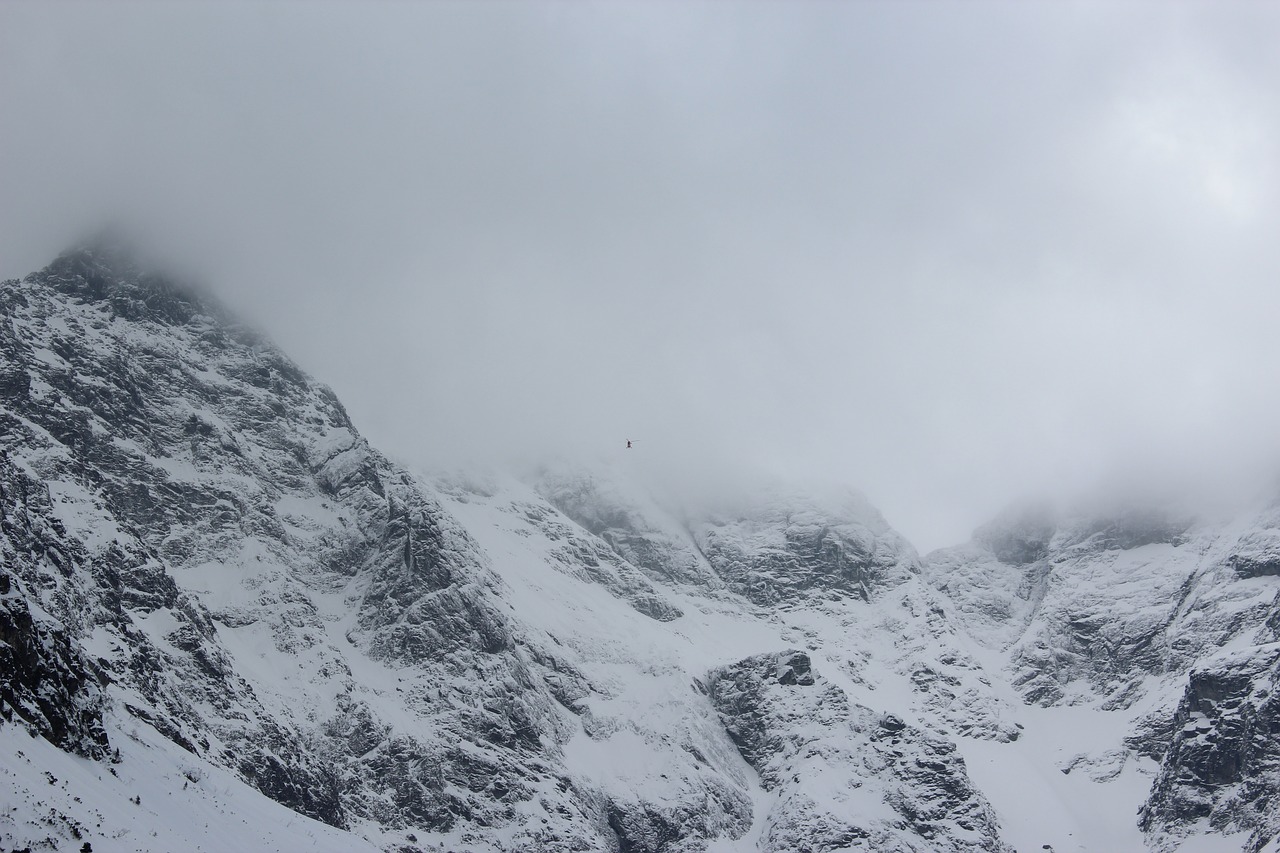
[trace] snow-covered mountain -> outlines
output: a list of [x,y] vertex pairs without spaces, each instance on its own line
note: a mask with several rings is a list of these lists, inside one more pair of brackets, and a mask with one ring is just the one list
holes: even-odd
[[1205,523],[1156,509],[1053,519],[1041,509],[1012,513],[979,531],[972,543],[932,554],[925,565],[929,577],[974,628],[972,635],[1000,657],[1005,676],[1027,707],[1079,710],[1089,729],[1111,731],[1110,736],[1066,759],[1061,770],[1106,779],[1134,763],[1155,775],[1139,804],[1145,841],[1156,849],[1174,849],[1186,838],[1208,833],[1239,837],[1234,843],[1219,840],[1212,849],[1260,850],[1272,843],[1280,826],[1277,706],[1274,697],[1280,654],[1280,508],[1280,501],[1225,523]]
[[767,483],[691,507],[640,485],[634,453],[589,470],[558,464],[519,478],[474,471],[445,475],[412,472],[384,458],[361,437],[333,394],[216,307],[105,246],[69,251],[40,273],[0,285],[0,712],[0,849],[185,850],[742,851],[1274,850],[1280,826],[1280,706],[1280,504],[1222,523],[1147,511],[1059,514],[1041,507],[1008,513],[965,544],[922,557],[861,497],[849,490]]

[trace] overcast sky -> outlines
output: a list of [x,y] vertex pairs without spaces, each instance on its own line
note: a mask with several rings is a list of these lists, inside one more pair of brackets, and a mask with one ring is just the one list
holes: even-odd
[[309,372],[332,385],[371,441],[408,462],[451,465],[474,457],[613,454],[635,438],[630,463],[697,473],[726,463],[854,484],[922,550],[958,541],[1017,495],[1079,488],[1119,471],[1270,471],[1280,444],[1280,195],[1280,5],[1257,3],[548,3],[222,4],[18,3],[0,2],[0,276],[23,276],[102,223],[121,222],[264,329]]

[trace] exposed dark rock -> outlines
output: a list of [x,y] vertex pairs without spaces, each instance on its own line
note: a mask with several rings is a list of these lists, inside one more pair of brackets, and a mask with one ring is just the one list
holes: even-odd
[[731,818],[745,829],[750,825],[751,815],[748,803],[739,795],[734,795],[724,785],[720,790],[714,791],[712,799],[702,803],[686,803],[676,806],[639,802],[610,801],[607,810],[608,825],[616,836],[619,853],[681,853],[705,849],[705,839],[715,834],[709,825],[709,816],[727,807]]
[[104,698],[95,669],[61,629],[36,621],[26,603],[20,583],[6,574],[0,574],[0,717],[7,721],[22,720],[42,736],[63,749],[94,759],[104,758],[110,747],[103,722]]
[[1219,832],[1251,832],[1247,850],[1258,851],[1280,831],[1276,797],[1280,792],[1280,664],[1280,646],[1266,646],[1247,653],[1222,656],[1190,674],[1185,694],[1173,717],[1173,735],[1158,776],[1140,816],[1141,828],[1157,837],[1181,835],[1201,820]]
[[811,667],[811,662],[807,654],[800,652],[795,652],[785,659],[780,658],[778,664],[778,683],[785,685],[809,686],[815,683]]
[[1226,560],[1227,564],[1242,578],[1267,577],[1280,575],[1280,505],[1273,505],[1259,518],[1255,527],[1244,534],[1235,544]]

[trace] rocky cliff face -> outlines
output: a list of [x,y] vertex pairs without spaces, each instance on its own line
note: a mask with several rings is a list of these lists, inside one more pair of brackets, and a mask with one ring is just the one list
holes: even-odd
[[1280,646],[1272,642],[1250,650],[1214,656],[1194,669],[1172,719],[1172,731],[1162,765],[1141,813],[1141,826],[1163,847],[1173,848],[1199,824],[1224,833],[1249,833],[1244,849],[1257,852],[1274,839],[1280,826],[1275,800],[1280,789],[1280,698],[1276,693],[1280,676]]
[[698,547],[730,589],[759,606],[784,608],[798,606],[816,598],[855,597],[867,602],[880,597],[920,571],[912,547],[860,496],[847,492],[819,496],[813,493],[779,489],[694,523],[692,530]]
[[[444,478],[410,473],[368,446],[331,392],[214,306],[106,248],[72,251],[28,279],[0,284],[0,770],[16,804],[0,815],[0,848],[121,842],[140,850],[192,849],[216,843],[303,849],[510,851],[945,850],[1067,849],[1087,834],[1095,849],[1173,848],[1185,837],[1214,832],[1240,849],[1261,850],[1276,834],[1275,644],[1280,643],[1280,519],[1274,507],[1230,524],[1208,525],[1157,513],[1061,517],[1039,507],[1002,516],[964,545],[921,558],[864,499],[846,490],[760,485],[717,507],[678,508],[636,486],[625,470],[548,468],[524,481],[474,472]],[[1077,799],[1091,803],[1091,819],[1072,822]]]
[[507,826],[512,837],[542,838],[544,807],[560,816],[549,848],[595,844],[603,814],[588,807],[555,767],[570,713],[540,675],[556,656],[521,643],[498,599],[500,584],[468,536],[413,479],[367,446],[333,396],[268,345],[162,279],[147,278],[107,251],[68,253],[38,275],[4,285],[0,300],[5,366],[3,429],[6,575],[5,626],[14,667],[5,669],[6,709],[57,743],[96,756],[110,746],[100,715],[151,726],[184,751],[234,771],[263,793],[300,813],[343,828],[372,822],[384,830],[418,829],[465,836],[476,826]]
[[[908,726],[899,718],[850,703],[844,691],[814,672],[808,654],[791,650],[749,658],[709,674],[706,687],[734,742],[759,774],[763,788],[777,796],[773,808],[764,816],[765,826],[758,849],[770,851],[813,850],[913,851],[918,849],[1003,851],[993,810],[972,784],[954,745]],[[827,795],[832,788],[844,794],[836,800]]]
[[1089,707],[1117,719],[1122,735],[1105,754],[1077,758],[1101,776],[1126,755],[1158,761],[1139,821],[1154,849],[1173,849],[1186,837],[1207,831],[1241,836],[1235,847],[1259,850],[1276,835],[1270,799],[1276,783],[1272,755],[1279,742],[1269,722],[1280,589],[1263,568],[1271,562],[1279,519],[1270,506],[1229,523],[1198,523],[1158,510],[1112,516],[1075,516],[1027,523],[1025,516],[1012,515],[979,532],[972,544],[930,555],[925,571],[959,608],[987,629],[976,635],[1007,654],[1010,681],[1028,705]]

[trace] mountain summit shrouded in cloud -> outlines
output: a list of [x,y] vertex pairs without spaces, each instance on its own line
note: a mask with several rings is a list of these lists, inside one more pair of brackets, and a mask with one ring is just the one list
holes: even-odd
[[785,5],[341,4],[6,4],[0,15],[0,275],[21,276],[103,221],[119,221],[179,267],[193,270],[335,389],[383,448],[412,463],[609,453],[633,437],[650,465],[691,472],[704,460],[857,484],[925,550],[961,539],[1016,494],[1089,487],[1120,468],[1244,480],[1275,464],[1276,288],[1276,10],[1258,4],[789,4]]
[[0,8],[0,524],[0,849],[258,850],[701,853],[740,851],[1276,850],[1280,842],[1280,410],[1275,389],[1280,265],[1280,8],[1209,3],[514,4],[6,3]]
[[10,805],[0,813],[0,847],[108,849],[122,838],[135,850],[249,849],[523,851],[927,850],[1002,853],[1016,849],[1265,850],[1275,846],[1280,775],[1280,511],[1274,498],[1225,518],[1201,518],[1159,501],[1063,510],[1033,503],[1005,511],[966,543],[921,554],[853,489],[768,483],[742,472],[732,488],[663,491],[663,477],[632,457],[599,466],[548,463],[524,479],[468,467],[447,475],[417,475],[371,446],[334,392],[210,301],[112,250],[89,246],[64,253],[39,272],[0,285],[0,769]]

